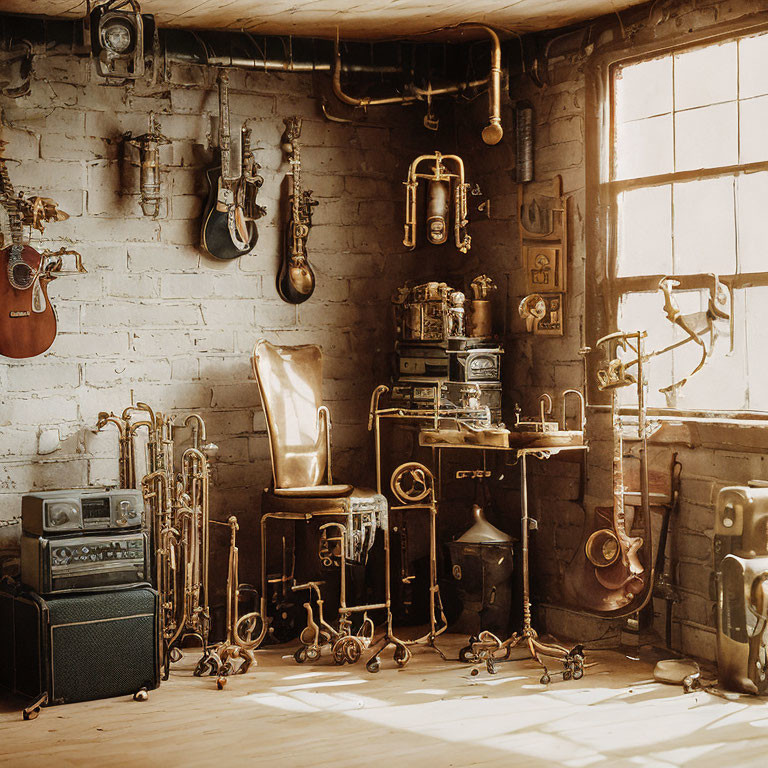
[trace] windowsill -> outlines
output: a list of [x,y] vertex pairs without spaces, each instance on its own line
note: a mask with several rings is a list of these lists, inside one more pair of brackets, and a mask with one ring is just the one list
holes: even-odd
[[[670,409],[647,408],[647,415],[649,419],[658,421],[685,422],[734,426],[768,428],[768,412],[723,412],[677,411]],[[607,404],[589,404],[586,409],[597,412],[611,413],[611,406]],[[621,415],[631,416],[636,415],[638,411],[637,407],[627,406],[622,406],[619,411]]]

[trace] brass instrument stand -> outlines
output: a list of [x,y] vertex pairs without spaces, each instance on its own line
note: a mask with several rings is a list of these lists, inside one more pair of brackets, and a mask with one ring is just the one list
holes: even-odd
[[[391,628],[391,603],[389,599],[389,526],[384,524],[383,530],[387,569],[386,584],[386,599],[382,603],[350,606],[346,605],[346,527],[336,521],[332,521],[321,526],[321,531],[334,527],[339,530],[341,542],[340,555],[341,583],[339,631],[335,629],[325,621],[322,607],[323,603],[320,589],[322,582],[313,581],[291,586],[292,591],[307,589],[317,597],[319,625],[315,620],[310,601],[304,604],[308,620],[300,638],[303,644],[294,656],[297,662],[314,661],[320,657],[322,646],[330,644],[332,657],[337,664],[354,663],[359,659],[364,648],[369,645],[372,637],[372,621],[365,615],[369,611],[385,609],[387,613],[387,624]],[[267,572],[267,523],[271,520],[308,521],[315,518],[334,517],[345,514],[345,510],[328,500],[329,508],[305,513],[299,512],[268,512],[261,517],[261,590],[259,611],[250,613],[238,618],[234,626],[234,640],[241,647],[252,651],[261,645],[269,631],[267,587],[269,582]],[[350,616],[355,613],[364,613],[363,626],[368,630],[368,634],[352,634]],[[408,650],[403,644],[400,656],[394,659],[399,663],[398,658],[405,659],[402,664],[407,663]],[[378,672],[378,662],[374,664],[373,659],[365,665],[370,672]]]
[[[394,647],[394,660],[401,668],[407,664],[412,655],[408,647],[424,643],[445,658],[444,654],[435,644],[436,637],[447,628],[437,585],[436,494],[433,475],[427,468],[415,461],[400,466],[392,475],[393,494],[406,505],[402,507],[392,507],[393,510],[418,509],[430,509],[430,631],[423,637],[410,641],[403,641],[394,634],[391,607],[390,538],[389,524],[384,529],[385,561],[385,601],[387,608],[387,624],[384,635],[376,644],[366,666],[369,671],[378,671],[380,662],[379,654],[390,645]],[[431,408],[422,410],[392,407],[379,408],[380,397],[389,391],[389,386],[379,384],[372,394],[369,415],[368,430],[374,432],[377,493],[382,493],[381,434],[381,420],[404,420],[412,423],[429,422],[437,430],[441,418],[463,416],[476,418],[483,413],[483,409],[440,409],[440,397],[441,385],[439,381],[424,383],[434,385],[435,397]],[[405,468],[422,472],[425,482],[429,483],[429,489],[417,499],[412,495],[398,493],[394,488],[397,474]],[[437,630],[436,611],[438,605],[443,627]],[[429,504],[420,504],[427,496],[431,496]]]
[[[527,459],[529,455],[541,459],[547,459],[561,451],[576,450],[587,450],[587,446],[565,446],[544,450],[537,448],[527,448],[514,449],[521,466],[521,537],[523,592],[523,627],[520,633],[515,632],[512,636],[503,642],[491,632],[483,631],[460,653],[460,660],[485,662],[488,672],[494,674],[497,670],[498,656],[503,654],[504,660],[508,659],[511,649],[522,643],[526,644],[531,657],[542,667],[543,673],[539,681],[543,684],[548,684],[553,674],[561,674],[564,680],[579,679],[583,676],[584,653],[582,644],[569,649],[557,643],[544,643],[538,639],[538,634],[532,625],[530,591],[529,532],[536,525],[529,516],[528,507],[527,472]],[[551,673],[541,656],[553,658],[563,662],[562,672]],[[471,674],[478,674],[476,667]]]
[[[233,514],[226,523],[209,519],[210,524],[230,527],[230,544],[227,583],[227,634],[225,640],[212,648],[204,649],[204,653],[198,664],[201,674],[207,671],[209,675],[227,676],[231,674],[245,674],[251,666],[257,664],[253,650],[243,646],[237,641],[234,630],[238,622],[240,586],[239,581],[239,554],[236,542],[236,534],[239,528],[237,519]],[[238,659],[242,661],[237,667],[234,662]],[[219,682],[219,689],[224,686]]]
[[[403,642],[408,646],[424,643],[427,647],[437,652],[444,661],[448,659],[436,643],[436,638],[448,628],[440,596],[437,573],[437,511],[434,476],[425,466],[417,462],[409,462],[400,466],[393,472],[390,485],[394,496],[403,504],[389,508],[394,511],[428,510],[430,514],[429,519],[429,550],[430,572],[429,590],[430,628],[429,632],[421,638]],[[438,608],[442,625],[439,629],[437,623],[437,612]]]

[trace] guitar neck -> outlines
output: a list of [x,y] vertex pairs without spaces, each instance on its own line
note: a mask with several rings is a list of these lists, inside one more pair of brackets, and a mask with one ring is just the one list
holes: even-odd
[[0,192],[2,205],[6,209],[9,219],[9,226],[11,233],[12,243],[17,246],[22,244],[23,225],[22,224],[14,189],[10,179],[5,160],[0,157]]
[[229,79],[227,73],[221,70],[218,77],[220,122],[219,127],[219,145],[221,164],[221,176],[224,182],[230,183],[238,177],[232,177],[231,170],[231,143],[230,120],[228,96],[228,85]]

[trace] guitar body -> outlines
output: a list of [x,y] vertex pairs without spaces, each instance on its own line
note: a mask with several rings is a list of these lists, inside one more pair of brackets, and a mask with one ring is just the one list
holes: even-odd
[[201,232],[201,246],[207,253],[217,259],[230,260],[248,253],[255,247],[258,239],[258,232],[254,222],[246,220],[242,208],[236,204],[234,192],[221,185],[221,167],[217,167],[207,170],[206,175],[209,186],[209,195],[204,214]]
[[[7,268],[12,246],[0,250],[0,355],[17,359],[33,357],[41,354],[50,348],[56,336],[57,326],[55,313],[47,295],[47,280],[42,280],[26,289],[20,290],[12,286],[7,277]],[[40,268],[41,256],[31,246],[23,245],[21,252],[21,259],[35,272]]]
[[[283,256],[281,267],[277,280],[277,286],[278,292],[282,299],[288,303],[299,304],[309,299],[314,291],[316,282],[314,273],[308,261],[306,247],[303,247],[301,256],[295,257],[292,253],[292,246],[296,240],[293,221],[289,221],[285,229]],[[303,241],[307,238],[305,234]]]

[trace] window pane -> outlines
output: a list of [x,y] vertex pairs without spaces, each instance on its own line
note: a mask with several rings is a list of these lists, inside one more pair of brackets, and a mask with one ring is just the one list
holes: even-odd
[[735,41],[723,44],[709,46],[675,55],[674,64],[675,98],[675,109],[679,110],[733,100],[737,98],[737,74],[736,57],[737,47]]
[[615,90],[617,121],[621,123],[647,117],[672,112],[672,60],[670,56],[627,66],[617,70],[615,81]]
[[[768,122],[768,96],[741,101],[740,108],[740,163],[747,163],[760,161],[768,159],[768,141],[766,141],[766,126]],[[768,61],[765,68],[768,69]]]
[[733,188],[733,177],[695,181],[674,185],[674,270],[676,274],[704,273],[729,274],[735,272],[735,242]]
[[671,185],[626,191],[619,197],[619,239],[617,273],[619,277],[632,276],[647,274],[670,274],[672,269],[671,204]]
[[768,173],[763,172],[739,176],[737,180],[738,188],[739,272],[755,272],[768,270],[768,243],[765,230],[765,219],[768,202]]
[[764,287],[748,289],[747,294],[747,306],[746,325],[749,375],[750,409],[768,411],[768,356],[766,352],[768,348],[768,288]]
[[672,115],[649,118],[617,126],[616,157],[616,178],[621,179],[634,178],[671,172],[673,169]]
[[768,68],[766,64],[768,60],[768,35],[760,35],[753,37],[742,39],[739,44],[740,57],[739,66],[739,94],[741,99],[764,94],[768,94]]
[[736,102],[699,108],[675,114],[675,162],[677,171],[689,170],[737,164],[738,160],[738,151],[737,132],[738,116]]
[[[618,316],[618,328],[626,332],[645,330],[648,334],[645,343],[645,353],[671,345],[673,339],[674,327],[666,318],[663,311],[663,295],[659,292],[626,293],[620,304]],[[658,390],[672,382],[672,357],[670,353],[653,360],[646,368],[648,383],[648,405],[654,407],[663,407],[667,404],[664,397]],[[622,387],[620,401],[624,404],[631,405],[636,404],[636,387]],[[634,366],[629,372],[636,375],[637,371]],[[630,359],[629,355],[621,355],[626,359]]]

